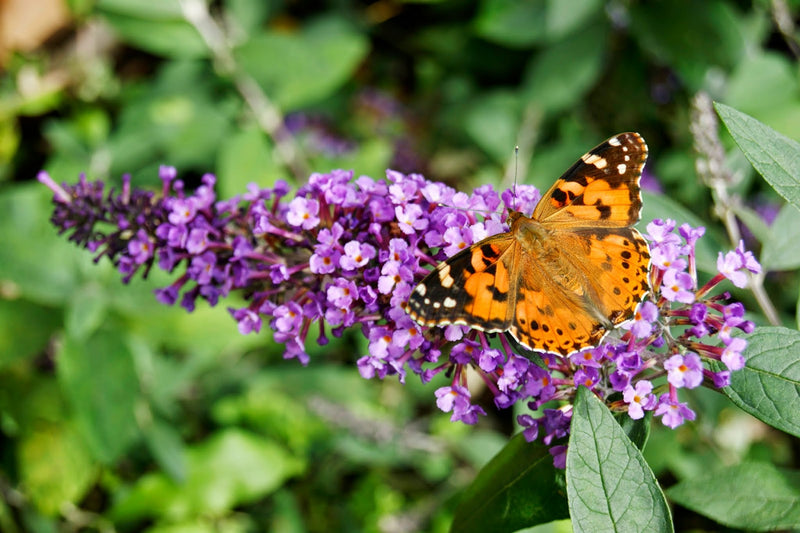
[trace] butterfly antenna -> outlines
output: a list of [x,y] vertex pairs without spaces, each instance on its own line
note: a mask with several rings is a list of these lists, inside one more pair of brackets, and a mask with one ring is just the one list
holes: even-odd
[[512,188],[513,206],[516,211],[518,205],[516,192],[518,169],[518,159],[519,147],[517,144],[515,147],[515,167],[514,178]]

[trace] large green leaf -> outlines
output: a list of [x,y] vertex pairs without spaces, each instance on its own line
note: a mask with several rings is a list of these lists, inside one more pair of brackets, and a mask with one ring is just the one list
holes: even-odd
[[58,378],[74,410],[78,426],[96,458],[105,463],[114,462],[140,434],[134,410],[139,399],[139,384],[130,350],[124,341],[120,331],[106,328],[98,331],[86,339],[78,339],[67,336],[58,354]]
[[486,0],[481,3],[481,7],[474,21],[475,30],[480,37],[495,42],[514,47],[524,47],[544,40],[547,34],[546,19],[546,2],[516,2],[512,0]]
[[567,458],[567,488],[570,512],[574,531],[600,532],[657,531],[672,531],[672,521],[668,505],[654,475],[639,450],[630,440],[604,404],[589,389],[580,386],[575,400]]
[[747,158],[755,168],[776,191],[794,206],[800,209],[800,144],[781,134],[752,117],[723,104],[715,103],[717,112],[734,139]]
[[369,50],[369,44],[362,34],[355,31],[342,20],[331,18],[317,21],[306,26],[302,31],[291,33],[271,31],[256,36],[236,50],[236,56],[242,66],[259,84],[270,98],[284,111],[294,110],[317,102],[332,95],[334,91],[347,81]]
[[800,367],[797,363],[800,350],[800,332],[782,327],[760,327],[747,337],[748,345],[745,353],[746,365],[743,369],[731,373],[731,385],[723,390],[737,406],[768,424],[800,438],[800,410],[797,405],[800,394]]
[[459,532],[511,531],[568,517],[564,488],[547,447],[538,442],[528,443],[522,434],[517,434],[480,472],[470,487],[466,490],[458,507],[450,531]]
[[729,527],[751,531],[796,530],[800,525],[800,472],[777,468],[767,463],[745,463],[709,472],[697,477],[685,480],[667,490],[668,496],[679,504]]

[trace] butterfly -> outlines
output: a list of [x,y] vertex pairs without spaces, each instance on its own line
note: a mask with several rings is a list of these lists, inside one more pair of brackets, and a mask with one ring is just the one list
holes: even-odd
[[513,209],[507,216],[509,231],[486,238],[442,262],[415,287],[403,308],[421,326],[465,325],[489,333],[507,332],[521,345],[530,350],[566,355],[598,345],[610,329],[631,318],[649,290],[648,278],[650,259],[648,244],[633,225],[639,221],[642,204],[639,182],[647,156],[647,144],[638,133],[623,133],[610,138],[585,154],[564,173],[541,199],[530,218]]

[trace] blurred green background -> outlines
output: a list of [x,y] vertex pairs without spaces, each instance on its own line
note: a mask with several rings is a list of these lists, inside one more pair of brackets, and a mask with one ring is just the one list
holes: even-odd
[[[386,168],[419,173],[466,190],[487,183],[505,187],[514,179],[514,146],[519,144],[518,181],[547,188],[579,155],[616,132],[639,131],[649,142],[644,222],[659,215],[709,227],[701,258],[702,277],[713,270],[717,251],[734,247],[718,217],[720,200],[696,173],[691,102],[699,92],[746,112],[791,138],[800,138],[797,21],[800,2],[543,0],[316,2],[129,0],[5,0],[0,8],[0,531],[323,531],[382,532],[447,531],[461,492],[514,432],[514,413],[494,410],[474,428],[452,423],[434,404],[434,384],[365,381],[353,365],[367,345],[356,331],[312,354],[308,369],[284,360],[268,332],[242,337],[223,305],[190,313],[156,304],[151,290],[170,281],[159,273],[124,286],[111,266],[70,245],[49,225],[50,193],[33,179],[44,168],[58,181],[76,182],[79,172],[114,183],[127,172],[137,187],[158,186],[157,165],[173,164],[190,186],[205,172],[216,173],[220,198],[242,193],[251,181],[265,188],[281,178],[300,185],[308,174],[342,167],[380,179]],[[750,457],[796,468],[799,442],[743,414],[717,393],[702,390],[687,397],[699,419],[672,432],[656,427],[645,454],[664,487],[711,467]],[[798,248],[770,226],[782,204],[722,132],[730,178],[724,188],[749,245],[767,261],[766,289],[782,323],[796,325]],[[675,507],[676,529],[716,530],[712,521]],[[779,211],[783,227],[800,227],[799,214],[793,209]],[[752,296],[737,292],[759,324],[766,322]]]

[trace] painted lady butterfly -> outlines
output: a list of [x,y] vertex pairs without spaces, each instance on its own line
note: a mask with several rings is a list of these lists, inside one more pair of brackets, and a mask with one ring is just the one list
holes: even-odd
[[438,265],[412,292],[404,309],[422,326],[464,325],[487,332],[509,332],[519,344],[529,349],[565,355],[599,344],[610,329],[632,317],[639,303],[649,290],[648,277],[650,258],[648,244],[633,225],[640,220],[641,200],[639,182],[647,154],[646,142],[638,133],[621,133],[597,146],[572,165],[541,199],[530,218],[515,210],[508,213],[509,231],[486,238]]

